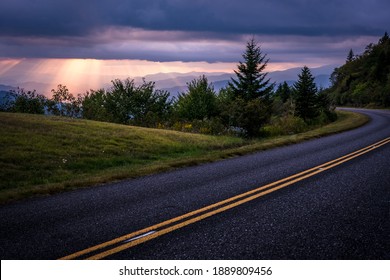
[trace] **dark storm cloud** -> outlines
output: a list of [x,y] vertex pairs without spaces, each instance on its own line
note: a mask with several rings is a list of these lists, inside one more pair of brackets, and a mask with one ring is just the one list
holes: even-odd
[[[80,1],[58,0],[1,0],[0,5],[0,57],[77,57],[147,59],[165,61],[174,60],[193,61],[198,60],[215,61],[236,61],[238,48],[234,43],[245,41],[246,35],[266,36],[280,39],[285,36],[324,38],[325,44],[332,42],[332,38],[340,38],[382,35],[390,25],[390,1],[386,0],[330,0],[326,1],[314,0],[243,0],[239,1],[209,0],[186,1],[180,0],[122,0],[104,1],[88,0]],[[309,40],[306,46],[302,43],[299,50],[286,45],[279,50],[272,50],[276,53],[289,50],[297,52],[311,49],[313,44]],[[205,41],[220,43],[217,52],[212,48],[212,44],[194,45]],[[314,44],[321,55],[321,44]]]
[[2,0],[0,4],[0,35],[75,36],[87,35],[94,31],[107,26],[126,26],[154,30],[203,31],[223,33],[267,34],[292,35],[329,35],[333,34],[350,35],[377,35],[384,32],[383,29],[390,26],[390,20],[388,14],[390,10],[390,2],[386,0],[330,0],[326,1],[318,0],[282,0],[268,1],[249,0],[235,1],[215,0],[211,1],[151,0],[137,0],[95,1],[87,0],[81,1],[55,0]]

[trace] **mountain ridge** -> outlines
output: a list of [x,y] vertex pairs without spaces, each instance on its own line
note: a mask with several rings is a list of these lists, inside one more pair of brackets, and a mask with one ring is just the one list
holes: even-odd
[[[132,78],[137,84],[142,83],[143,80],[155,82],[157,89],[166,90],[173,96],[177,96],[179,92],[184,92],[187,88],[187,83],[200,76],[205,75],[208,79],[208,81],[214,85],[214,89],[217,91],[226,86],[233,76],[235,78],[235,72],[201,72],[191,71],[193,72],[181,73],[176,72],[164,73],[158,73]],[[271,82],[274,82],[276,85],[285,81],[291,86],[297,79],[297,77],[301,70],[301,68],[299,67],[282,70],[267,72]],[[329,87],[330,83],[329,79],[330,75],[337,66],[335,65],[327,65],[319,67],[311,68],[312,73],[316,80],[317,86],[325,88]],[[18,85],[0,84],[0,91],[6,91],[15,90],[18,86],[27,90],[35,90],[39,93],[50,94],[49,92],[46,92],[49,85],[44,83],[36,82],[22,82]],[[105,83],[99,88],[107,88],[111,87],[111,83]],[[0,83],[6,83],[0,80]]]

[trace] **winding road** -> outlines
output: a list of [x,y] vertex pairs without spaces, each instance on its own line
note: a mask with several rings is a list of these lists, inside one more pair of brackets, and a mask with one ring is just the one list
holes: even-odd
[[0,207],[0,258],[5,259],[390,259],[390,111],[378,110],[348,109],[368,115],[372,119],[369,123],[357,129],[289,146],[282,147],[249,155],[136,179],[123,181],[46,197],[32,199]]

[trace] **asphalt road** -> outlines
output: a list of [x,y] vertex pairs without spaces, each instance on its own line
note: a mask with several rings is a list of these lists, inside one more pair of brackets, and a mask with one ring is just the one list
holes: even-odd
[[[384,139],[390,136],[390,111],[356,110],[370,116],[372,120],[361,128],[322,138],[241,157],[150,176],[42,198],[38,198],[0,207],[0,259],[57,259],[151,226],[257,188],[338,158]],[[390,259],[390,143],[374,149],[341,164],[230,209],[192,223],[135,246],[107,255],[106,259]],[[119,241],[113,248],[134,242],[138,236]],[[108,246],[97,252],[105,251],[112,248]],[[148,231],[145,235],[153,235],[154,231]],[[89,254],[77,257],[84,258]]]

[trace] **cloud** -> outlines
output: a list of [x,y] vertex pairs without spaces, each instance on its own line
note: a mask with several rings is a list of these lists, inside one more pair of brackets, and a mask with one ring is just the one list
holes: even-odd
[[[182,61],[186,62],[203,61],[212,63],[217,62],[236,62],[240,60],[245,47],[245,43],[252,35],[235,36],[227,39],[218,39],[218,34],[211,40],[202,33],[196,32],[166,31],[151,31],[139,29],[110,28],[100,33],[84,37],[7,37],[4,43],[0,42],[0,52],[4,57],[51,58],[84,58],[107,59],[134,59],[164,62],[171,61]],[[377,37],[365,36],[353,36],[345,38],[338,36],[288,36],[262,35],[254,37],[259,43],[262,50],[273,63],[306,63],[322,65],[342,62],[350,48],[354,49],[355,53],[361,53],[366,45],[377,40]]]
[[329,0],[325,2],[318,0],[290,0],[268,1],[249,0],[235,1],[218,0],[208,1],[150,0],[134,0],[98,1],[86,0],[82,1],[20,0],[3,0],[0,5],[2,13],[0,20],[0,35],[73,36],[87,35],[107,26],[119,26],[155,30],[213,32],[222,33],[253,34],[304,35],[376,35],[389,25],[390,21],[388,15],[390,4],[388,0],[375,0],[371,1],[359,0]]
[[278,61],[285,60],[312,59],[329,55],[334,59],[340,59],[349,48],[360,48],[383,34],[386,27],[390,26],[390,18],[388,14],[390,4],[389,0],[346,0],[342,1],[334,0],[323,1],[315,0],[285,0],[271,1],[247,0],[237,1],[215,0],[211,1],[151,0],[127,0],[106,1],[86,0],[82,1],[48,0],[1,0],[0,5],[0,55],[4,57],[31,57],[125,59],[141,59],[157,61],[222,61],[226,62],[239,60],[243,50],[245,41],[254,34],[272,60]]

